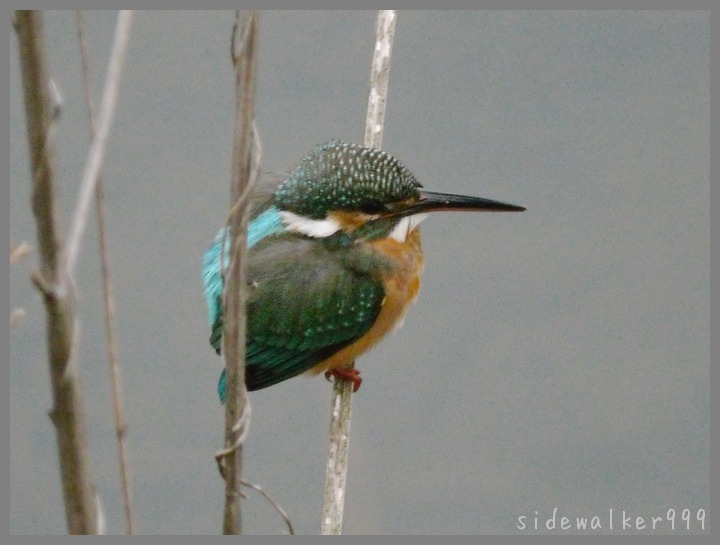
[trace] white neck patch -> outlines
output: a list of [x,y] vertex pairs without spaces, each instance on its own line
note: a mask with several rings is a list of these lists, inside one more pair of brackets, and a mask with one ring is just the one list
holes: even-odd
[[[337,219],[330,217],[320,220],[313,219],[287,211],[279,211],[278,213],[284,226],[288,231],[298,233],[315,238],[324,238],[332,235],[341,230],[341,224]],[[428,215],[427,213],[422,213],[401,218],[399,222],[391,232],[389,236],[399,242],[404,243],[411,231],[417,227]]]
[[427,213],[422,213],[409,216],[403,217],[390,234],[389,236],[401,243],[405,242],[406,239],[410,232],[422,222],[428,215]]
[[279,215],[286,229],[289,231],[298,233],[315,238],[322,238],[327,237],[339,231],[341,227],[338,221],[330,217],[320,220],[313,219],[287,211],[279,211]]

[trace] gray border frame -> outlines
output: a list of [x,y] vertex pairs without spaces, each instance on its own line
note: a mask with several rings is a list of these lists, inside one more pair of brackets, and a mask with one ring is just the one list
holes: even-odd
[[[699,9],[710,10],[710,1],[701,2],[693,1],[684,3],[656,2],[632,2],[632,7],[636,9],[657,9],[662,8],[667,9],[680,8],[684,10],[693,9]],[[511,8],[538,9],[538,4],[527,1],[521,2],[499,2],[484,2],[481,8],[506,9]],[[584,7],[575,3],[556,1],[542,3],[542,7],[546,9],[580,8]],[[7,360],[3,356],[3,363],[0,367],[0,382],[4,388],[9,388],[9,367],[5,364]],[[593,8],[612,9],[628,9],[628,3],[616,1],[612,2],[608,1],[599,6],[595,3]],[[9,513],[9,505],[10,497],[5,497],[2,502],[7,502],[0,509],[0,514],[5,528],[9,527],[9,521],[5,521]],[[479,539],[475,537],[452,536],[444,539],[456,543],[478,543]],[[267,540],[277,540],[277,535],[266,538],[258,536],[242,536],[243,542],[263,542]],[[9,282],[3,281],[2,294],[5,307],[9,312]],[[3,457],[5,477],[5,482],[9,483],[9,458],[7,449],[3,449]],[[380,537],[362,537],[356,536],[349,539],[357,542],[376,541],[385,543],[387,539]],[[709,528],[712,528],[717,520],[717,505],[714,510],[708,505],[708,512]],[[153,536],[152,543],[178,543],[177,538],[171,537]],[[3,352],[9,356],[9,330],[3,330],[2,344],[4,348]],[[13,536],[9,542],[15,543],[26,542],[30,538],[34,543],[37,538],[26,536]],[[5,167],[4,171],[7,172],[7,162],[9,158],[9,144],[4,144],[4,152],[1,158]],[[9,186],[3,185],[2,190],[6,198],[1,200],[3,207],[9,207]],[[215,7],[225,7],[229,9],[243,6],[234,5],[228,2],[210,2]],[[98,7],[97,2],[75,2],[73,8],[80,7]],[[557,542],[557,536],[537,536],[540,542],[553,543]],[[676,536],[658,536],[660,542],[673,543],[677,542]],[[50,539],[55,543],[70,542],[71,537],[54,536]],[[181,538],[180,543],[197,543],[197,536],[188,536]],[[717,314],[717,298],[711,298],[711,317]],[[292,4],[288,2],[269,2],[270,7],[287,7]],[[393,537],[391,541],[399,543],[407,542],[411,539],[419,539],[408,537]],[[711,497],[716,495],[716,478],[711,475]],[[718,354],[717,345],[720,341],[716,338],[712,340],[711,354]],[[178,7],[177,3],[157,2],[151,4],[158,7],[169,6]],[[11,13],[9,9],[3,12],[3,19],[8,26],[11,19]],[[38,2],[44,7],[58,8],[58,2]],[[301,542],[311,543],[315,541],[315,536],[298,537]],[[7,252],[9,239],[6,235],[2,240],[2,251]],[[718,436],[718,422],[717,418],[711,428],[714,433],[715,440]],[[489,542],[503,542],[516,539],[508,537],[498,539],[492,538]],[[8,107],[3,108],[2,121],[8,122]],[[7,83],[2,86],[4,97],[9,93]],[[716,248],[711,244],[711,257],[717,257]],[[401,8],[403,4],[408,7],[417,5],[417,3],[399,2]],[[711,402],[711,409],[718,407],[717,395],[715,400]],[[426,537],[427,542],[438,542],[436,537]],[[714,444],[712,450],[717,458],[718,445]],[[713,376],[711,371],[711,382],[717,382],[717,373]],[[699,538],[699,542],[711,542],[704,536]],[[1,58],[4,64],[8,63],[8,58],[6,54]],[[14,35],[9,28],[9,40],[15,39]],[[315,7],[321,7],[321,3],[308,3]],[[595,536],[591,541],[599,541],[603,537]],[[3,271],[7,270],[8,262],[4,262]],[[11,210],[6,211],[8,223]],[[711,73],[718,73],[711,65]],[[713,193],[717,193],[716,189],[711,191],[711,203]],[[143,7],[147,8],[149,3],[142,3]],[[7,439],[10,435],[6,431],[4,435]],[[2,424],[8,426],[7,419]],[[483,542],[488,542],[487,538],[483,538]],[[712,165],[711,171],[717,170]],[[713,163],[718,160],[714,156]],[[449,7],[447,3],[442,7]],[[7,74],[7,67],[3,73]],[[711,132],[713,124],[711,121]],[[711,54],[711,59],[715,58]]]

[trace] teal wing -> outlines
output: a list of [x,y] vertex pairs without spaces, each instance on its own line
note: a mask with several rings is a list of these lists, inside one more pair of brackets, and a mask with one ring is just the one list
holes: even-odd
[[[221,229],[217,234],[213,244],[204,255],[203,266],[203,281],[210,322],[212,329],[211,343],[219,354],[220,341],[222,330],[222,298],[224,282],[222,272],[223,268],[227,269],[229,258],[229,239],[226,229]],[[264,238],[282,232],[283,228],[277,208],[271,206],[260,213],[257,213],[248,226],[247,239],[248,248],[252,248],[255,244]],[[224,258],[224,268],[221,263]]]
[[[369,255],[360,260],[348,249],[330,247],[319,241],[291,235],[269,237],[256,243],[249,252],[248,275],[246,382],[249,391],[267,387],[302,373],[363,336],[370,328],[379,314],[384,297],[382,284],[369,274],[369,270],[378,266]],[[222,316],[214,323],[212,340],[219,349],[222,333]],[[219,385],[221,399],[224,398],[224,372]]]
[[[202,276],[205,297],[208,307],[209,321],[213,331],[212,344],[219,352],[219,341],[222,330],[222,298],[224,281],[222,272],[228,265],[230,251],[227,230],[223,228],[218,232],[212,245],[206,252],[203,259]],[[272,203],[274,191],[282,180],[286,179],[288,175],[265,173],[261,181],[256,188],[250,206],[250,220],[247,232],[247,244],[249,249],[262,239],[283,232],[284,228],[280,218],[279,211]],[[220,261],[224,260],[224,266]]]

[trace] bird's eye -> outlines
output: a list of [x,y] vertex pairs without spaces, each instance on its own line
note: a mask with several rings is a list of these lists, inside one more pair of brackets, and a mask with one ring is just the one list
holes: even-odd
[[369,200],[362,203],[361,207],[361,211],[367,214],[372,215],[378,214],[385,211],[386,209],[385,205],[381,201],[377,200]]

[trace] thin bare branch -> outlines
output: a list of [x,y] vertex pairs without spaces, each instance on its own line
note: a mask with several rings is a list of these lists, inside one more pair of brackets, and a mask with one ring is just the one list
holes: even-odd
[[[110,375],[115,431],[118,449],[120,481],[124,510],[125,528],[128,535],[133,535],[133,523],[132,500],[130,492],[128,451],[125,439],[127,427],[122,399],[120,371],[118,360],[118,347],[115,332],[115,308],[109,269],[109,254],[107,246],[106,212],[104,198],[102,173],[99,171],[95,192],[102,280],[103,280],[103,296],[108,363]],[[89,66],[82,12],[77,10],[77,24],[85,92],[91,126],[91,135],[94,136],[97,123],[89,71]]]
[[[241,480],[241,485],[257,491],[263,495],[272,505],[284,520],[288,528],[289,534],[294,535],[294,529],[290,519],[285,510],[258,485]],[[242,443],[247,435],[247,428],[243,435],[236,444],[227,449],[224,449],[216,453],[215,457],[219,472],[222,478],[225,479],[225,474],[224,459],[230,454]],[[240,495],[243,499],[247,499],[247,497],[241,490]],[[242,417],[241,420],[246,421],[249,419],[249,413],[247,417]]]
[[47,317],[47,341],[53,405],[50,416],[55,426],[61,479],[68,531],[72,534],[93,534],[97,532],[98,516],[94,486],[91,477],[85,437],[84,416],[74,350],[76,339],[75,317],[72,306],[73,295],[71,282],[59,292],[58,285],[62,278],[59,269],[59,256],[62,248],[57,223],[57,208],[54,185],[53,154],[51,138],[54,115],[50,94],[50,82],[47,71],[41,11],[18,11],[15,15],[15,26],[18,36],[27,124],[33,190],[32,197],[33,212],[36,219],[40,270],[31,277],[43,294]]
[[[351,403],[353,386],[351,381],[335,378],[333,391],[329,449],[327,463],[321,531],[321,535],[338,535],[342,533],[342,528],[347,472],[351,410]],[[380,10],[377,17],[375,47],[371,69],[369,95],[364,146],[376,148],[381,148],[389,74],[389,65],[396,21],[396,10]]]
[[125,58],[133,14],[131,10],[119,11],[105,85],[93,138],[88,152],[88,156],[70,229],[62,267],[62,277],[72,278],[88,216],[90,206],[95,194],[95,189],[104,156],[110,128],[114,115],[122,69]]
[[242,485],[252,489],[256,491],[262,495],[271,504],[284,520],[288,529],[289,535],[294,535],[294,529],[291,521],[287,514],[281,506],[275,501],[271,498],[269,494],[264,491],[260,486],[243,480]]
[[251,412],[251,405],[246,401],[243,412],[233,427],[233,431],[239,433],[235,438],[234,443],[227,447],[222,449],[215,454],[215,457],[221,477],[224,479],[226,478],[225,463],[226,458],[234,454],[243,444],[249,433],[249,427]]
[[[248,401],[245,383],[245,338],[246,318],[245,314],[247,266],[247,203],[248,187],[259,171],[259,160],[253,149],[254,99],[255,95],[258,13],[254,11],[237,13],[231,41],[233,63],[236,71],[236,109],[232,171],[231,206],[232,213],[228,225],[230,240],[230,259],[224,290],[223,312],[224,324],[222,353],[225,361],[226,376],[225,427],[225,446],[228,452],[224,459],[225,487],[225,505],[223,519],[223,534],[241,534],[241,519],[240,494],[242,461],[242,440],[247,424],[244,417]],[[240,50],[235,52],[236,33],[239,28],[243,33]],[[242,206],[235,205],[240,201]]]

